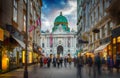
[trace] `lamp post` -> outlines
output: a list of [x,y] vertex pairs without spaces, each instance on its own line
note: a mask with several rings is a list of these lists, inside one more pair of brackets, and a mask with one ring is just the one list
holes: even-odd
[[26,40],[26,44],[25,49],[26,49],[25,54],[25,63],[24,74],[24,78],[28,78],[28,74],[27,63],[27,52],[28,40],[28,31],[27,33],[28,27],[27,29],[28,25],[28,7],[29,5],[28,4],[29,0],[26,0],[26,32],[25,36]]

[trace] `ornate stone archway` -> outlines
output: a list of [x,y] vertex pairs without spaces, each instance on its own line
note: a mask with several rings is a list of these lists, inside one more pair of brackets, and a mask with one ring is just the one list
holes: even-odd
[[57,54],[63,54],[63,46],[59,45],[57,48]]

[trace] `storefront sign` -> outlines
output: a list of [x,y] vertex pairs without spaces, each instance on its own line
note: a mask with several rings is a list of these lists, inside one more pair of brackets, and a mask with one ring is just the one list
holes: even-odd
[[0,28],[0,41],[3,41],[4,39],[4,30]]

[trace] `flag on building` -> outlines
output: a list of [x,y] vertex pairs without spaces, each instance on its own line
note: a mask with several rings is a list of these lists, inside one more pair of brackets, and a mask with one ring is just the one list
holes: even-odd
[[41,26],[41,21],[40,16],[36,21],[36,25],[39,26]]
[[35,28],[35,26],[33,24],[31,27],[30,25],[29,32],[30,32],[34,30]]

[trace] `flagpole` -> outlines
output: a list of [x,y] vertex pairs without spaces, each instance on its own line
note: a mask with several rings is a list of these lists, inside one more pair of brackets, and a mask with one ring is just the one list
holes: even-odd
[[28,74],[27,63],[27,52],[28,40],[28,30],[27,32],[28,28],[28,10],[29,4],[28,6],[29,0],[26,0],[26,38],[25,36],[26,40],[26,45],[25,49],[26,47],[25,56],[25,63],[24,74],[24,78],[28,78]]

